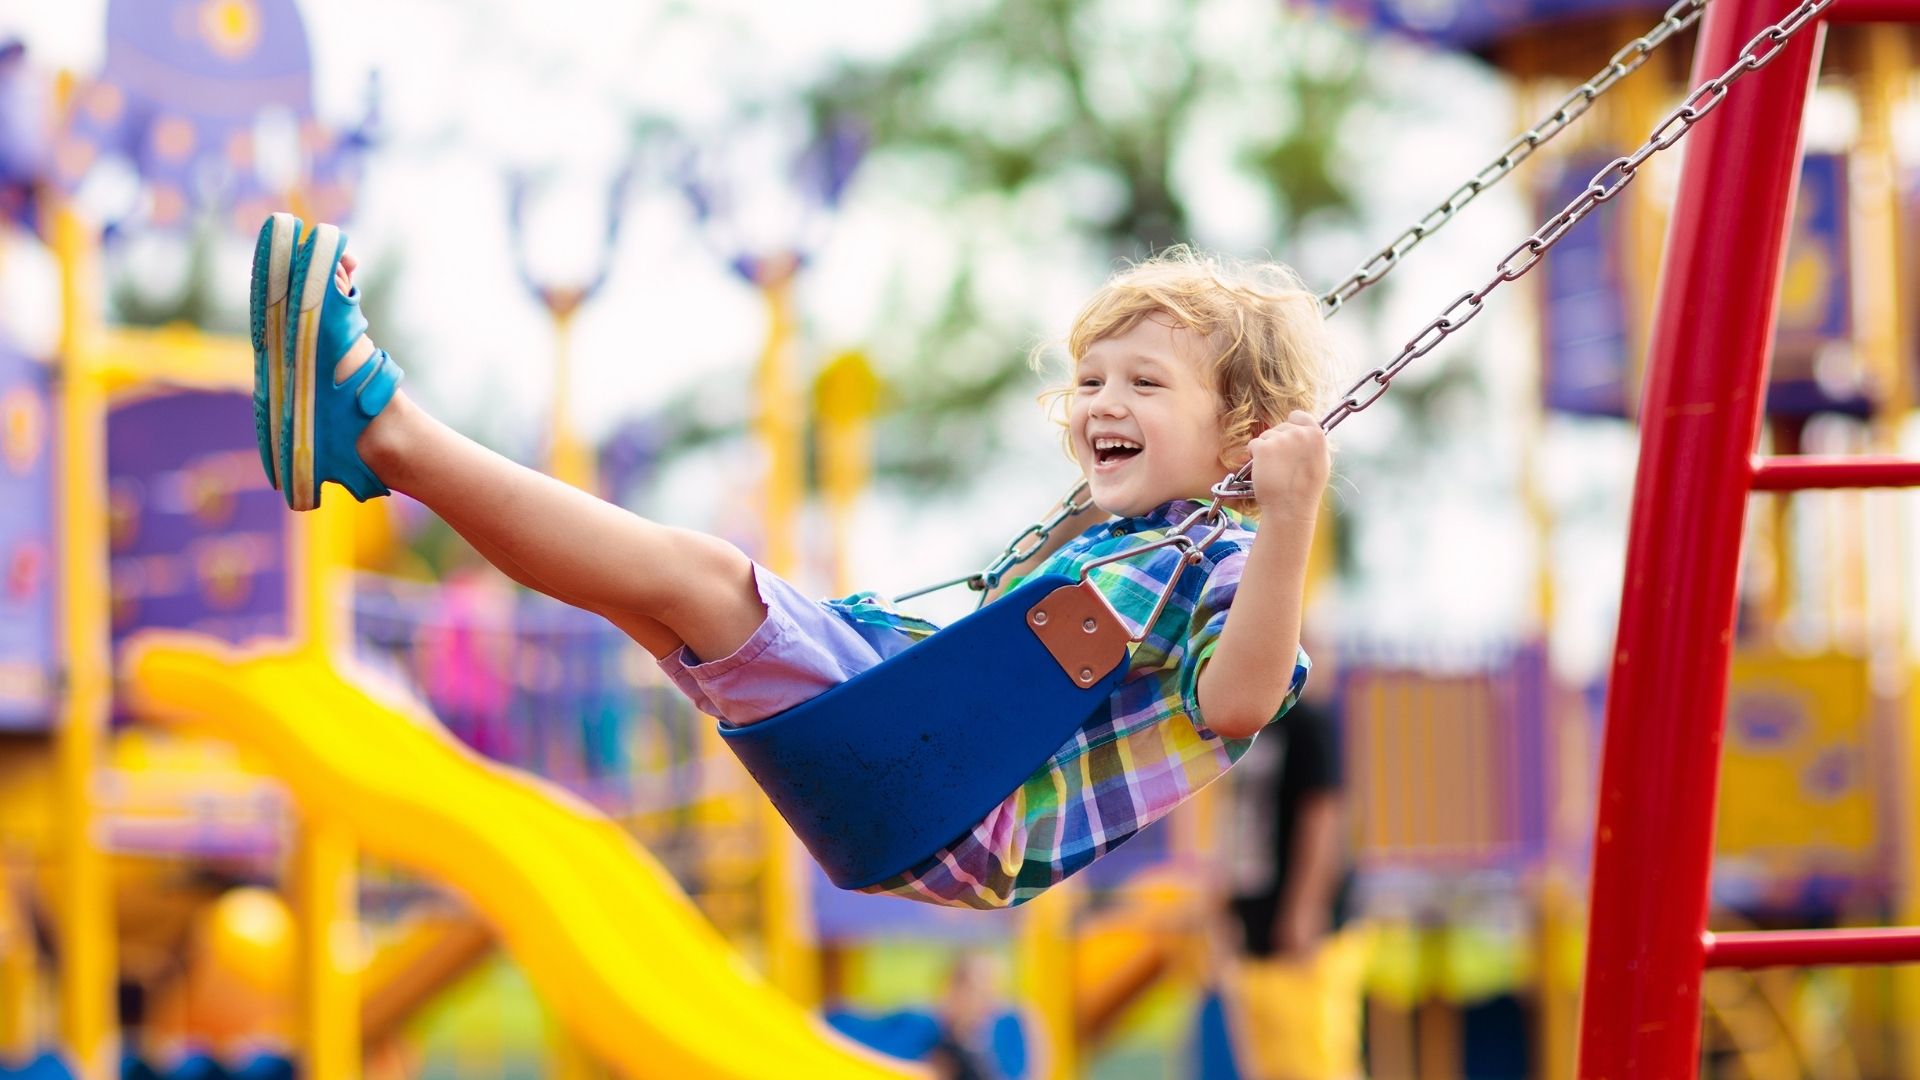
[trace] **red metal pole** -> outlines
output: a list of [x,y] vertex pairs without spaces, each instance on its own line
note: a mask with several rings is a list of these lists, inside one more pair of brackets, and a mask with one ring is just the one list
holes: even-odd
[[1784,491],[1820,488],[1894,488],[1920,486],[1920,460],[1889,457],[1860,455],[1831,457],[1781,457],[1759,458],[1754,461],[1753,490]]
[[[1617,643],[1611,675],[1597,827],[1580,1054],[1581,1077],[1622,1079],[1695,1075],[1699,1042],[1699,989],[1738,560],[1791,201],[1798,171],[1800,122],[1819,51],[1820,28],[1808,28],[1767,69],[1749,74],[1690,136],[1665,255],[1648,356],[1639,459]],[[1694,85],[1727,69],[1750,38],[1792,9],[1791,0],[1716,0],[1706,8],[1694,69]]]
[[1704,935],[1707,968],[1756,968],[1780,966],[1883,964],[1920,962],[1920,928],[1894,928],[1854,928],[1830,930],[1752,932]]

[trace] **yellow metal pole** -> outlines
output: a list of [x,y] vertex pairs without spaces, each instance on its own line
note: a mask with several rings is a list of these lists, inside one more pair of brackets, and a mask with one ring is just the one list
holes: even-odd
[[[357,842],[342,822],[304,814],[297,825],[290,884],[298,938],[296,1036],[306,1076],[351,1079],[361,1075],[361,1057],[357,895]],[[295,542],[292,557],[294,627],[301,648],[334,661],[351,648],[350,561],[352,546],[352,509],[340,501],[351,497],[336,489],[321,509],[294,517]]]
[[[1667,210],[1653,195],[1653,188],[1644,185],[1628,195],[1624,212],[1625,239],[1623,297],[1629,332],[1627,408],[1630,414],[1636,412],[1639,404],[1637,392],[1643,381],[1643,363],[1665,239]],[[1617,84],[1610,93],[1608,146],[1633,146],[1643,141],[1668,108],[1677,88],[1666,74],[1665,56],[1650,61],[1643,70]],[[1650,162],[1647,168],[1665,170],[1676,167],[1665,159]],[[1641,29],[1625,30],[1631,20],[1618,22],[1618,29],[1630,37]]]
[[115,934],[105,851],[101,848],[94,785],[102,762],[111,695],[104,395],[95,374],[94,336],[101,314],[94,292],[99,279],[91,230],[70,208],[56,204],[52,211],[52,228],[62,287],[59,402],[57,527],[62,555],[59,600],[64,688],[55,736],[56,841],[60,871],[55,910],[60,949],[58,974],[62,1041],[79,1080],[104,1080],[113,1074],[117,1058]]
[[870,481],[872,452],[871,419],[878,407],[879,383],[866,357],[858,352],[846,352],[825,366],[815,384],[815,411],[819,421],[817,435],[822,491],[828,510],[832,536],[834,592],[843,594],[854,588],[850,571],[854,512]]
[[793,292],[797,269],[790,259],[763,274],[759,283],[768,318],[767,336],[756,371],[756,426],[765,456],[763,493],[763,542],[765,564],[777,574],[792,574],[798,565],[794,533],[804,488],[802,426],[804,403],[799,384]]
[[350,576],[352,509],[340,503],[352,497],[339,488],[328,493],[322,509],[292,517],[291,529],[296,533],[290,556],[295,562],[289,573],[297,593],[292,597],[294,615],[293,624],[299,647],[331,660],[351,647]]
[[19,1061],[27,1059],[34,1052],[35,1006],[39,975],[37,959],[38,949],[20,896],[16,895],[16,875],[10,861],[0,864],[0,1059]]
[[357,843],[343,822],[309,815],[301,819],[292,860],[292,906],[296,916],[298,971],[296,1010],[296,1034],[303,1075],[351,1080],[361,1075],[360,1012],[357,897]]
[[596,487],[595,462],[572,425],[569,406],[572,357],[572,331],[575,305],[551,307],[555,341],[555,359],[550,424],[551,441],[549,471],[552,476],[580,489],[590,491]]
[[1018,953],[1017,976],[1019,995],[1032,1016],[1036,1017],[1042,1034],[1040,1066],[1035,1074],[1051,1080],[1071,1080],[1079,1075],[1079,1051],[1074,1022],[1072,923],[1078,884],[1070,881],[1056,886],[1024,905],[1017,945]]
[[[774,573],[790,577],[797,568],[797,547],[794,540],[804,485],[803,398],[797,370],[793,291],[798,261],[789,258],[769,267],[758,280],[768,318],[766,342],[755,374],[756,402],[755,424],[765,459],[762,498],[763,560]],[[816,943],[812,940],[810,902],[796,841],[772,804],[761,799],[759,811],[766,842],[760,893],[763,942],[768,978],[795,1001],[810,1009],[819,1006],[819,968]]]
[[[570,409],[574,317],[585,298],[584,290],[551,290],[543,296],[552,321],[554,337],[554,360],[551,384],[548,472],[551,476],[584,491],[593,492],[597,487],[596,462],[574,427]],[[594,1059],[563,1024],[553,1020],[548,1027],[548,1073],[556,1080],[590,1080],[597,1075]]]
[[[1898,159],[1893,138],[1894,114],[1903,101],[1912,61],[1905,26],[1863,26],[1864,59],[1855,89],[1859,112],[1859,134],[1851,170],[1854,310],[1857,316],[1856,344],[1883,398],[1871,435],[1874,452],[1889,453],[1897,449],[1899,427],[1914,406],[1914,389],[1907,363],[1913,340],[1911,319],[1902,300],[1908,281],[1897,244],[1902,233]],[[1920,717],[1913,716],[1908,637],[1903,603],[1910,566],[1905,554],[1905,516],[1894,496],[1882,496],[1869,510],[1887,515],[1870,521],[1866,604],[1869,615],[1869,658],[1875,686],[1887,687],[1900,722],[1891,727],[1906,744],[1897,751],[1905,764],[1906,791],[1920,775]],[[1920,917],[1920,827],[1909,814],[1898,831],[1905,852],[1896,901],[1898,922],[1907,926]],[[1902,965],[1893,972],[1892,1016],[1909,1017],[1920,1007],[1920,969]],[[1920,1029],[1909,1023],[1895,1023],[1898,1075],[1920,1079]]]

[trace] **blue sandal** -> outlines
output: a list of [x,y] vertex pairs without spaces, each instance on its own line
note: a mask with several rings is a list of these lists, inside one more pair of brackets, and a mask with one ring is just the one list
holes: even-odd
[[[311,510],[321,505],[321,483],[333,480],[361,501],[388,494],[389,490],[357,455],[356,438],[393,397],[404,374],[383,349],[377,351],[342,384],[332,379],[333,368],[367,329],[357,289],[345,296],[332,283],[347,240],[336,226],[321,223],[301,232],[298,220],[278,214],[267,223],[256,251],[256,294],[265,312],[255,323],[272,332],[278,295],[282,342],[278,365],[272,364],[271,343],[263,351],[256,331],[256,428],[261,430],[258,411],[264,396],[269,414],[264,430],[263,458],[292,510]],[[283,262],[278,256],[283,217],[296,238]],[[274,369],[279,372],[279,387],[272,386]],[[269,369],[263,388],[260,368]]]

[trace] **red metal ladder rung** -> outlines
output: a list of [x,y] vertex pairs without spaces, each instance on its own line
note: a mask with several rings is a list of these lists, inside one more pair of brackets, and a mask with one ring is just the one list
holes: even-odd
[[1758,491],[1789,491],[1809,489],[1920,487],[1920,460],[1884,456],[1846,455],[1842,456],[1790,456],[1756,457],[1753,462],[1751,487]]
[[1781,966],[1882,964],[1920,962],[1920,927],[1824,929],[1820,930],[1704,933],[1705,967],[1746,969]]
[[1826,17],[1828,22],[1851,23],[1920,22],[1920,3],[1915,0],[1838,0],[1828,11]]

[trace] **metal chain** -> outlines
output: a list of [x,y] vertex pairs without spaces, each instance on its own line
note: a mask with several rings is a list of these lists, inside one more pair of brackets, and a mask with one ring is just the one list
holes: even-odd
[[[1409,341],[1395,359],[1359,378],[1320,423],[1329,433],[1348,417],[1368,408],[1384,394],[1397,374],[1477,317],[1487,297],[1504,284],[1523,278],[1578,222],[1629,185],[1647,159],[1675,144],[1726,99],[1729,88],[1746,74],[1768,65],[1793,37],[1834,0],[1805,0],[1797,9],[1750,40],[1727,71],[1697,87],[1657,125],[1647,141],[1632,154],[1614,159],[1594,175],[1585,190],[1501,259],[1491,280],[1459,297]],[[1401,257],[1588,108],[1592,101],[1645,61],[1654,48],[1697,19],[1707,0],[1682,0],[1669,8],[1658,26],[1617,53],[1604,71],[1569,95],[1544,122],[1513,140],[1506,152],[1320,300],[1328,314],[1394,269]],[[997,586],[1007,570],[1035,554],[1063,521],[1089,507],[1083,479],[1046,521],[1027,527],[985,570],[896,597],[899,602],[961,583],[983,593]],[[1212,488],[1217,501],[1252,498],[1251,461]]]
[[1493,162],[1483,167],[1436,206],[1362,263],[1339,284],[1319,297],[1324,314],[1330,315],[1363,290],[1385,278],[1413,248],[1440,229],[1477,196],[1497,184],[1535,152],[1589,110],[1593,102],[1634,71],[1662,44],[1697,21],[1709,0],[1680,0],[1669,7],[1655,26],[1617,51],[1602,70],[1561,99],[1544,119],[1512,139]]
[[[1725,100],[1731,86],[1745,75],[1769,64],[1784,48],[1788,41],[1834,0],[1808,0],[1749,41],[1733,64],[1722,74],[1701,84],[1657,124],[1647,141],[1631,154],[1615,159],[1599,170],[1581,193],[1510,252],[1498,263],[1494,276],[1483,285],[1460,296],[1407,343],[1395,359],[1359,378],[1320,423],[1329,433],[1349,416],[1366,409],[1385,393],[1394,377],[1413,361],[1426,354],[1478,316],[1487,297],[1501,286],[1525,276],[1580,220],[1617,195],[1635,179],[1641,166],[1655,154],[1674,145]],[[1243,499],[1253,496],[1249,463],[1214,487],[1213,494],[1220,499]]]
[[1090,485],[1083,478],[1061,501],[1054,513],[1041,522],[1030,525],[1011,540],[1000,555],[981,571],[898,595],[893,601],[901,602],[961,584],[981,593],[984,604],[986,592],[998,586],[1008,570],[1038,553],[1044,546],[1054,530],[1070,518],[1091,508]]

